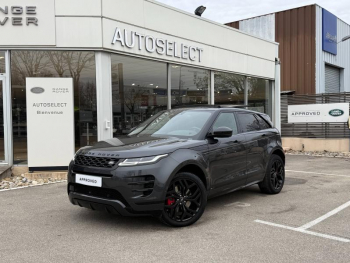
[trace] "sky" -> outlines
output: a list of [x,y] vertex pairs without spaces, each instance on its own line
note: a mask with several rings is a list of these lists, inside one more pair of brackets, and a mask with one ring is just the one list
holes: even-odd
[[193,13],[198,6],[203,5],[207,8],[203,14],[202,17],[221,23],[226,23],[252,17],[266,14],[311,4],[317,4],[326,9],[350,25],[350,0],[315,0],[311,1],[307,0],[155,0],[157,1],[174,7],[188,12]]

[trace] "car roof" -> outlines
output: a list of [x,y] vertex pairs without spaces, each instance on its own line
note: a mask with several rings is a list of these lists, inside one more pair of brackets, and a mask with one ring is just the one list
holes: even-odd
[[201,111],[205,110],[216,111],[227,111],[227,110],[240,112],[244,112],[257,114],[261,114],[265,115],[267,114],[255,111],[239,108],[233,107],[229,107],[221,106],[221,107],[213,105],[214,106],[207,106],[189,107],[178,107],[171,109],[174,110],[196,110]]

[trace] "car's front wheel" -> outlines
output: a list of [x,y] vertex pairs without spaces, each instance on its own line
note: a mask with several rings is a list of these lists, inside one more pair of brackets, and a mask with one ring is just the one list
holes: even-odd
[[204,212],[207,202],[207,195],[205,187],[202,181],[195,175],[191,173],[185,172],[177,174],[170,184],[169,188],[167,190],[165,201],[164,208],[162,212],[161,219],[165,224],[176,227],[181,227],[188,226],[194,223],[201,217]]
[[277,155],[272,155],[269,162],[264,179],[259,185],[260,190],[264,193],[271,194],[278,194],[282,189],[284,184],[285,178],[285,174],[284,163],[281,157]]

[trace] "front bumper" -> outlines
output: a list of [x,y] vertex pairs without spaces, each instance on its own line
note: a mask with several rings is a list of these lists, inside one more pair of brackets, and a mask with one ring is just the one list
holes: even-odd
[[[146,215],[158,215],[163,210],[164,202],[168,184],[172,173],[179,164],[170,156],[161,160],[154,164],[128,167],[115,167],[111,169],[105,168],[98,168],[75,165],[72,161],[69,167],[68,178],[68,191],[69,199],[72,204],[100,211],[104,211],[125,216]],[[75,182],[75,176],[77,173],[86,175],[102,177],[102,187],[85,186]]]
[[116,200],[112,200],[81,194],[74,192],[70,192],[69,195],[70,202],[75,205],[80,205],[78,206],[88,208],[90,209],[100,211],[104,211],[113,214],[128,216],[133,215],[130,213],[125,209],[127,207],[120,201]]

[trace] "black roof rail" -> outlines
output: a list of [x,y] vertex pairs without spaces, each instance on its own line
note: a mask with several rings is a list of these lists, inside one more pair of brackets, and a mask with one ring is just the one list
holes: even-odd
[[180,105],[172,106],[172,109],[179,108],[241,108],[250,107],[247,105],[210,105],[200,104],[197,104],[193,105]]
[[248,105],[218,105],[220,109],[221,108],[245,108],[250,106]]

